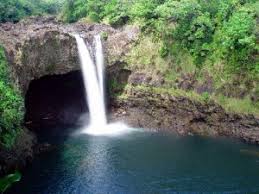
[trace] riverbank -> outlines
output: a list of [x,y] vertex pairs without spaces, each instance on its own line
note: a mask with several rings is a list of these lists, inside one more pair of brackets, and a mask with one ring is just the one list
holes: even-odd
[[153,129],[156,131],[171,131],[183,135],[219,136],[224,136],[237,138],[245,142],[255,144],[259,144],[259,118],[252,115],[229,113],[221,106],[212,100],[201,98],[199,100],[181,95],[174,95],[167,92],[158,92],[157,88],[147,87],[144,86],[140,87],[127,87],[120,96],[112,99],[112,119],[117,120],[121,120],[127,122],[130,126],[138,128],[146,128]]

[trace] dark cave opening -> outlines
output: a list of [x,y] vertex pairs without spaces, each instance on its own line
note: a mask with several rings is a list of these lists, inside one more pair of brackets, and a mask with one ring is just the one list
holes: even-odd
[[35,130],[43,128],[53,128],[61,126],[71,126],[77,125],[79,120],[82,115],[87,112],[87,106],[85,102],[85,94],[83,80],[82,76],[81,71],[74,71],[69,73],[61,75],[48,75],[36,80],[31,81],[30,85],[25,97],[25,106],[26,110],[25,117],[25,126],[31,130]]

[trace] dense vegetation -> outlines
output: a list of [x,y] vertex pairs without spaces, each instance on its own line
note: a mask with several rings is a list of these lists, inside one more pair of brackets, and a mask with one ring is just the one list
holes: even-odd
[[259,73],[259,64],[255,62],[258,49],[258,45],[256,45],[256,33],[258,33],[258,29],[256,29],[256,15],[258,16],[259,3],[254,0],[225,0],[221,1],[215,0],[208,1],[204,0],[139,0],[135,1],[121,0],[113,0],[109,1],[101,0],[68,0],[63,11],[63,19],[69,22],[73,22],[87,16],[91,21],[99,22],[103,21],[115,26],[122,25],[126,23],[138,23],[145,32],[152,32],[156,37],[164,41],[160,54],[164,57],[170,54],[175,46],[172,42],[178,44],[182,49],[186,49],[191,55],[195,64],[200,68],[206,61],[219,62],[225,63],[225,68],[231,71],[240,71],[249,70]]
[[23,18],[27,16],[35,15],[52,14],[56,14],[61,8],[63,0],[1,0],[0,3],[0,22],[16,22]]
[[14,144],[15,140],[15,139],[21,128],[21,124],[23,119],[23,101],[21,96],[17,89],[12,85],[10,80],[8,74],[7,64],[5,56],[4,51],[1,47],[0,50],[0,145],[4,145],[6,147],[10,147]]

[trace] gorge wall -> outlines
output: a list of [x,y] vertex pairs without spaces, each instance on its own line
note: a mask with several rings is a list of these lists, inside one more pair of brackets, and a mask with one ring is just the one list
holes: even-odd
[[22,91],[25,95],[31,80],[39,78],[46,75],[63,74],[80,69],[75,38],[74,39],[73,34],[78,33],[83,37],[92,45],[93,35],[102,34],[104,41],[105,53],[107,57],[107,65],[111,67],[119,63],[120,59],[127,51],[135,40],[136,41],[139,35],[139,29],[134,27],[122,29],[115,29],[107,25],[97,24],[86,24],[82,23],[70,24],[63,24],[59,22],[54,18],[48,17],[37,17],[22,21],[16,24],[8,23],[0,24],[0,42],[5,49],[7,58],[9,62],[11,71],[11,75],[16,84]]

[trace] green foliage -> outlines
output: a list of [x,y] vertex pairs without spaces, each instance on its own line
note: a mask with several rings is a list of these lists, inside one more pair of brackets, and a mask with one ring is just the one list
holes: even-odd
[[158,0],[139,0],[134,2],[130,9],[130,13],[133,19],[151,19],[155,17],[154,9],[158,6],[159,2]]
[[112,0],[105,4],[104,9],[103,16],[105,21],[113,26],[121,26],[127,23],[130,18],[129,17],[129,5],[128,1],[122,0]]
[[5,57],[4,51],[1,47],[0,50],[0,143],[7,147],[11,147],[14,144],[16,136],[19,131],[21,127],[21,123],[23,118],[23,101],[21,96],[17,89],[13,87],[10,81],[8,74],[7,63]]
[[101,32],[100,36],[101,36],[102,39],[107,40],[108,38],[108,33],[106,32]]
[[184,0],[180,1],[168,1],[164,4],[158,7],[156,11],[165,21],[165,25],[168,25],[168,22],[175,22],[176,26],[171,36],[165,38],[173,39],[173,38],[180,42],[183,48],[187,48],[191,55],[193,56],[195,64],[200,67],[200,66],[205,59],[209,51],[209,45],[212,40],[212,37],[215,26],[213,21],[212,21],[209,13],[202,10],[202,6],[195,0]]
[[197,67],[201,68],[204,63],[207,59],[213,58],[217,61],[222,60],[230,67],[232,72],[244,70],[254,70],[256,66],[253,60],[255,54],[258,50],[258,45],[256,48],[256,21],[255,17],[257,12],[252,1],[232,0],[227,0],[219,1],[213,0],[208,3],[206,0],[182,0],[178,1],[172,0],[168,0],[164,4],[157,7],[156,12],[167,27],[162,29],[173,33],[166,34],[161,31],[161,36],[167,44],[167,47],[170,47],[170,40],[175,40],[180,43],[183,49],[187,49],[193,57],[193,60]]
[[121,83],[118,82],[116,78],[112,78],[114,79],[109,79],[108,86],[108,91],[111,97],[117,97],[126,96],[122,93],[124,92],[124,88],[128,85],[127,84]]
[[229,20],[224,23],[222,27],[219,31],[217,35],[217,49],[221,51],[223,56],[226,60],[226,62],[232,70],[236,71],[238,70],[255,69],[255,65],[252,60],[252,55],[256,50],[256,40],[255,29],[256,23],[255,19],[255,15],[254,10],[242,7],[236,11],[230,16]]
[[213,96],[213,100],[214,100],[219,104],[228,112],[251,114],[253,114],[257,116],[259,116],[259,103],[255,103],[250,100],[251,99],[247,97],[243,99],[229,98],[222,95],[217,95],[219,96]]
[[128,21],[129,18],[127,14],[127,1],[123,0],[113,0],[109,1],[101,0],[95,1],[97,0],[67,0],[65,5],[63,9],[62,18],[64,21],[69,22],[73,22],[77,21],[82,18],[87,17],[92,21],[97,22],[101,22],[99,21],[104,20],[108,23],[114,26],[120,26],[124,24]]
[[[170,88],[162,87],[153,87],[142,85],[138,85],[136,86],[129,84],[125,86],[123,93],[119,94],[124,98],[126,98],[129,96],[130,92],[127,91],[133,91],[131,90],[138,91],[142,91],[151,93],[156,94],[165,95],[169,95],[177,97],[186,97],[192,100],[198,101],[202,103],[205,103],[204,98],[200,95],[193,91],[186,91],[179,89]],[[150,98],[153,98],[151,95]]]
[[86,17],[88,16],[91,20],[95,22],[99,22],[103,17],[104,8],[105,4],[106,4],[104,0],[98,0],[100,1],[92,0],[67,0],[65,5],[63,9],[62,16],[61,16],[64,21],[69,22],[75,22],[82,18]]
[[91,20],[95,22],[100,22],[104,15],[103,16],[104,11],[104,7],[106,3],[106,1],[104,0],[97,0],[99,1],[93,0],[88,0],[87,5],[88,15]]
[[20,18],[24,17],[25,13],[25,11],[21,2],[17,0],[3,0],[5,1],[0,1],[0,22],[5,22],[12,21],[16,22],[19,21]]
[[205,93],[201,93],[203,94],[201,95],[204,101],[207,102],[210,100],[210,94],[207,92],[203,92]]
[[[80,6],[81,2],[83,5],[83,1],[81,1],[67,0],[65,5],[63,9],[62,16],[61,16],[64,21],[69,22],[74,22],[83,17],[86,15],[86,10],[85,8],[83,12],[82,9],[82,5]],[[84,9],[84,6],[83,7]]]
[[3,193],[9,188],[16,182],[19,182],[20,181],[22,176],[20,172],[16,171],[14,174],[10,174],[2,178],[0,178],[0,192]]
[[168,47],[166,46],[168,45],[162,45],[159,51],[160,56],[163,58],[167,56],[168,56],[168,55],[170,51]]
[[26,16],[34,15],[51,14],[56,14],[61,8],[64,0],[1,0],[0,3],[0,22],[18,22],[18,21]]

